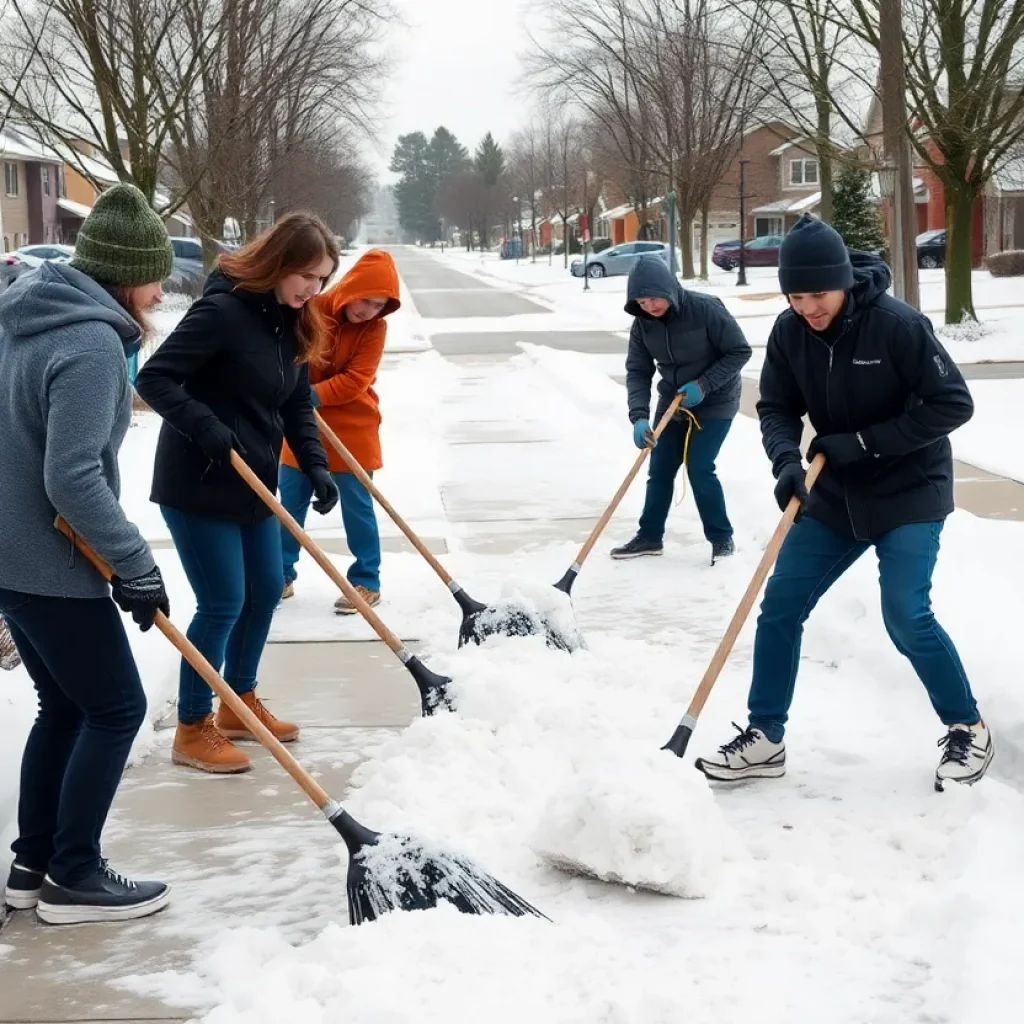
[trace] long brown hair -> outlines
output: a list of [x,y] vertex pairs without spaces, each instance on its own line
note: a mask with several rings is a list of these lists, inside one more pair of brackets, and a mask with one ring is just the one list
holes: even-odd
[[[306,271],[328,256],[333,264],[331,275],[337,270],[340,254],[333,234],[320,218],[312,214],[298,212],[285,215],[268,230],[236,252],[219,255],[218,263],[223,272],[239,287],[252,292],[269,292],[288,274]],[[296,327],[296,336],[299,351],[297,362],[321,362],[329,343],[329,323],[315,301],[309,301],[300,311]]]

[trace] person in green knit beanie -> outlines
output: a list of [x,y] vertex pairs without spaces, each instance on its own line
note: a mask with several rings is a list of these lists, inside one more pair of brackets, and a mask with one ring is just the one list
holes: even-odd
[[[131,422],[132,395],[126,358],[137,352],[145,327],[145,311],[161,299],[161,282],[171,272],[173,255],[165,228],[138,189],[121,183],[100,196],[82,228],[71,264],[48,262],[17,279],[0,297],[0,478],[3,489],[0,519],[0,613],[36,692],[40,711],[24,748],[14,856],[2,898],[7,905],[34,912],[48,925],[126,921],[151,915],[168,904],[171,888],[163,881],[132,881],[107,864],[101,835],[133,742],[146,716],[146,699],[121,612],[127,613],[143,631],[151,628],[159,611],[170,613],[164,582],[150,547],[121,506],[118,453]],[[69,554],[68,540],[53,527],[58,514],[114,570],[110,585],[82,557]]]

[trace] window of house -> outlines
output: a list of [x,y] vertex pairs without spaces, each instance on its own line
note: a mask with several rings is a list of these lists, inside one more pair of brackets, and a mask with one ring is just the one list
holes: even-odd
[[778,235],[783,234],[783,223],[782,218],[774,217],[757,217],[755,220],[755,237]]
[[818,162],[815,158],[792,159],[789,164],[790,170],[789,184],[792,186],[817,185],[819,181]]
[[67,194],[66,185],[66,179],[63,166],[58,166],[57,169],[58,194],[60,198],[66,198]]
[[18,196],[18,168],[16,163],[4,162],[5,184],[5,189],[7,196]]
[[42,187],[44,196],[51,196],[50,168],[44,164],[41,169],[41,173]]
[[6,253],[11,251],[10,246],[10,240],[8,236],[4,234],[3,239],[3,251]]

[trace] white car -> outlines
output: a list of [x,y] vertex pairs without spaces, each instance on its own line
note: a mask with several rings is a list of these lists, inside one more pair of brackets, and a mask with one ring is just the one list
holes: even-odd
[[7,255],[29,267],[38,267],[44,262],[49,261],[66,263],[74,256],[75,250],[73,246],[58,244],[40,244],[24,246]]

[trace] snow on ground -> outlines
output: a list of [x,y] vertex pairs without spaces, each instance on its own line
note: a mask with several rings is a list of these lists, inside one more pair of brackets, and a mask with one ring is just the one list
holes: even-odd
[[[624,312],[626,277],[617,277],[591,281],[584,292],[582,279],[573,277],[563,266],[561,257],[526,260],[501,260],[496,253],[466,253],[463,249],[422,250],[456,269],[475,275],[495,286],[519,291],[552,310],[560,329],[589,329],[628,332],[632,319]],[[1019,279],[998,279],[981,270],[973,273],[974,299],[980,319],[993,329],[982,336],[959,336],[955,333],[942,337],[952,356],[959,364],[1006,360],[1024,360],[1024,331],[1018,325],[1024,305]],[[776,317],[786,308],[784,298],[779,294],[776,268],[749,268],[746,288],[735,286],[736,273],[712,268],[708,281],[684,282],[685,286],[719,296],[738,321],[752,347],[764,348]],[[522,330],[524,334],[549,330],[554,321],[543,316],[524,316],[506,319],[486,318],[470,321],[430,322],[432,332],[455,331]],[[920,271],[922,308],[936,326],[944,325],[944,279],[942,270]],[[763,354],[756,352],[750,369],[759,368]]]
[[954,453],[959,458],[990,473],[1024,482],[1024,448],[1021,444],[1019,428],[1024,400],[1024,380],[971,380],[969,386],[976,406],[973,418],[953,436]]
[[[711,569],[689,498],[673,511],[666,556],[622,565],[606,558],[609,545],[632,529],[642,498],[638,484],[581,574],[572,600],[589,648],[573,655],[548,650],[541,639],[500,639],[456,652],[452,603],[435,587],[436,612],[421,621],[431,663],[455,677],[461,711],[424,720],[385,740],[356,772],[346,806],[371,828],[405,830],[474,857],[553,920],[476,919],[443,912],[396,915],[361,929],[343,927],[344,909],[318,937],[297,949],[274,927],[232,931],[203,941],[191,970],[127,979],[129,987],[205,1013],[210,1024],[271,1024],[279,1021],[506,1022],[716,1023],[750,1013],[796,1024],[952,1020],[979,1006],[1004,1015],[1015,1002],[1007,939],[1024,905],[1018,870],[1024,843],[1024,703],[1013,668],[1024,656],[1024,596],[1004,568],[1024,561],[1024,527],[955,513],[949,520],[934,588],[937,612],[959,646],[999,750],[990,777],[974,789],[932,792],[940,732],[921,685],[886,638],[878,610],[877,569],[868,555],[823,599],[810,624],[789,739],[790,772],[783,780],[696,794],[692,757],[724,742],[744,712],[752,633],[749,622],[701,718],[688,759],[660,753],[702,672],[778,518],[755,423],[739,418],[722,455],[721,473],[738,533],[738,556]],[[506,364],[447,366],[426,352],[387,372],[418,381],[434,403],[414,434],[425,461],[415,486],[444,496],[452,553],[444,561],[477,597],[496,595],[510,578],[555,581],[636,455],[622,426],[621,393],[587,359],[535,347]],[[592,779],[622,803],[651,777],[661,788],[634,797],[649,825],[660,801],[670,828],[647,831],[651,865],[669,873],[692,858],[695,900],[661,897],[561,875],[540,860],[551,799]],[[396,578],[412,567],[388,558],[385,571]],[[595,816],[592,833],[600,843],[611,822]]]

